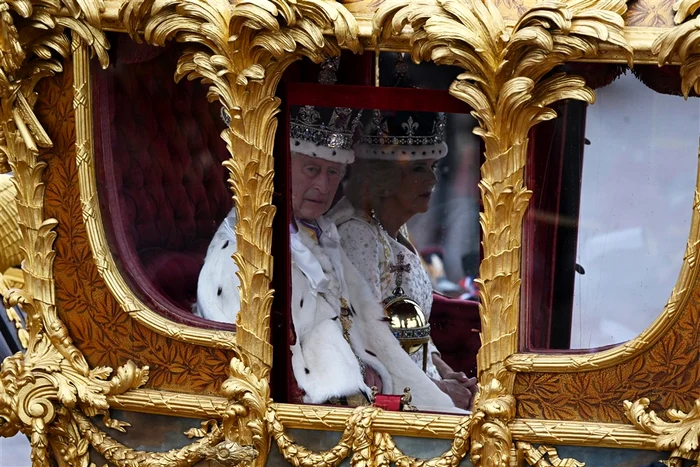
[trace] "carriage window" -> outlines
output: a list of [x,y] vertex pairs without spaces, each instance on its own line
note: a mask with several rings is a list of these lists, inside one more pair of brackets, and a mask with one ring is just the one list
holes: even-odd
[[479,263],[478,182],[480,144],[472,132],[475,122],[468,114],[420,111],[331,107],[318,105],[292,105],[289,109],[289,133],[291,289],[291,325],[294,331],[290,361],[299,401],[314,404],[360,405],[375,397],[401,397],[406,387],[410,388],[413,405],[421,410],[450,412],[468,408],[474,387],[475,357],[479,346],[477,293],[472,284]]
[[597,102],[590,106],[577,102],[563,102],[557,109],[559,118],[538,128],[532,139],[527,184],[534,192],[526,218],[524,231],[523,300],[527,313],[525,323],[526,347],[568,349],[596,348],[629,340],[647,328],[662,311],[679,276],[689,232],[696,184],[700,106],[698,99],[657,93],[644,84],[673,81],[654,79],[656,71],[639,67],[640,80],[629,72],[613,83],[596,90]]
[[178,322],[198,326],[232,330],[238,301],[237,279],[231,255],[235,249],[235,238],[233,234],[232,197],[226,183],[227,174],[222,162],[230,157],[220,134],[226,125],[220,104],[208,104],[207,86],[198,81],[174,82],[173,75],[180,52],[176,46],[165,48],[137,45],[125,39],[115,43],[114,58],[108,70],[92,67],[96,159],[100,202],[110,249],[123,277],[137,297],[151,309]]

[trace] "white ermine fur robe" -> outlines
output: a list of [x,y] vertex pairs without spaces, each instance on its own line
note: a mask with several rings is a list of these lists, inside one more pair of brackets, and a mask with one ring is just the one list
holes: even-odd
[[195,315],[211,320],[220,322],[235,323],[237,314],[240,308],[239,286],[240,282],[236,273],[238,269],[232,257],[236,250],[236,238],[234,230],[236,219],[235,207],[229,213],[217,230],[208,248],[204,264],[199,275],[197,291],[197,301],[193,306],[193,311]]
[[[297,341],[292,347],[292,367],[298,385],[305,392],[304,403],[323,403],[332,397],[342,397],[363,392],[369,396],[370,390],[365,383],[355,354],[378,373],[383,383],[382,393],[401,394],[406,386],[411,388],[412,403],[422,410],[456,411],[452,401],[415,364],[393,335],[384,316],[382,307],[376,302],[368,285],[340,248],[338,232],[333,222],[323,217],[317,220],[323,232],[320,246],[304,228],[291,233],[292,261],[292,318]],[[344,338],[339,316],[341,293],[348,301],[353,312],[350,336],[352,349]]]

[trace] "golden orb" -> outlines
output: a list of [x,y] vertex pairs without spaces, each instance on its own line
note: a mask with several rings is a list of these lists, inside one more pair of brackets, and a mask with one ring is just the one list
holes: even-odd
[[404,295],[402,289],[398,288],[394,292],[394,296],[387,298],[384,302],[384,312],[390,323],[390,327],[394,335],[399,341],[403,349],[411,356],[430,341],[430,326],[426,319],[423,311],[417,303],[413,300]]

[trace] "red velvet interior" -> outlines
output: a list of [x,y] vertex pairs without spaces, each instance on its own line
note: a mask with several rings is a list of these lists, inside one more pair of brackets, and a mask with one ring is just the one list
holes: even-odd
[[206,99],[206,87],[199,82],[184,80],[176,84],[173,78],[178,51],[175,47],[163,50],[120,40],[117,44],[114,62],[106,71],[93,66],[94,116],[99,193],[103,215],[113,254],[131,287],[150,307],[176,321],[200,326],[231,329],[231,325],[215,323],[191,315],[190,308],[196,297],[197,280],[208,245],[218,225],[230,210],[232,203],[222,162],[230,156],[219,134],[225,126],[219,117],[219,104],[209,104]]
[[442,359],[456,371],[462,371],[470,377],[476,376],[476,357],[481,344],[479,333],[481,326],[477,302],[449,298],[434,292],[432,309],[430,319],[432,340],[441,353]]

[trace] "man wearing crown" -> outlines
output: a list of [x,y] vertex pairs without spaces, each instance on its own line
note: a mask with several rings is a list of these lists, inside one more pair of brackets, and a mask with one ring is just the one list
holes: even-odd
[[306,105],[291,122],[290,135],[293,223],[290,227],[292,266],[292,319],[296,340],[292,347],[292,369],[305,403],[333,403],[345,405],[361,405],[369,403],[372,385],[385,394],[398,393],[406,387],[411,387],[414,405],[423,410],[454,410],[453,402],[413,362],[392,333],[383,312],[368,285],[347,257],[340,244],[340,238],[334,223],[324,215],[330,208],[347,166],[354,161],[352,134],[360,118],[349,108],[330,109],[330,118],[323,118],[318,110]]

